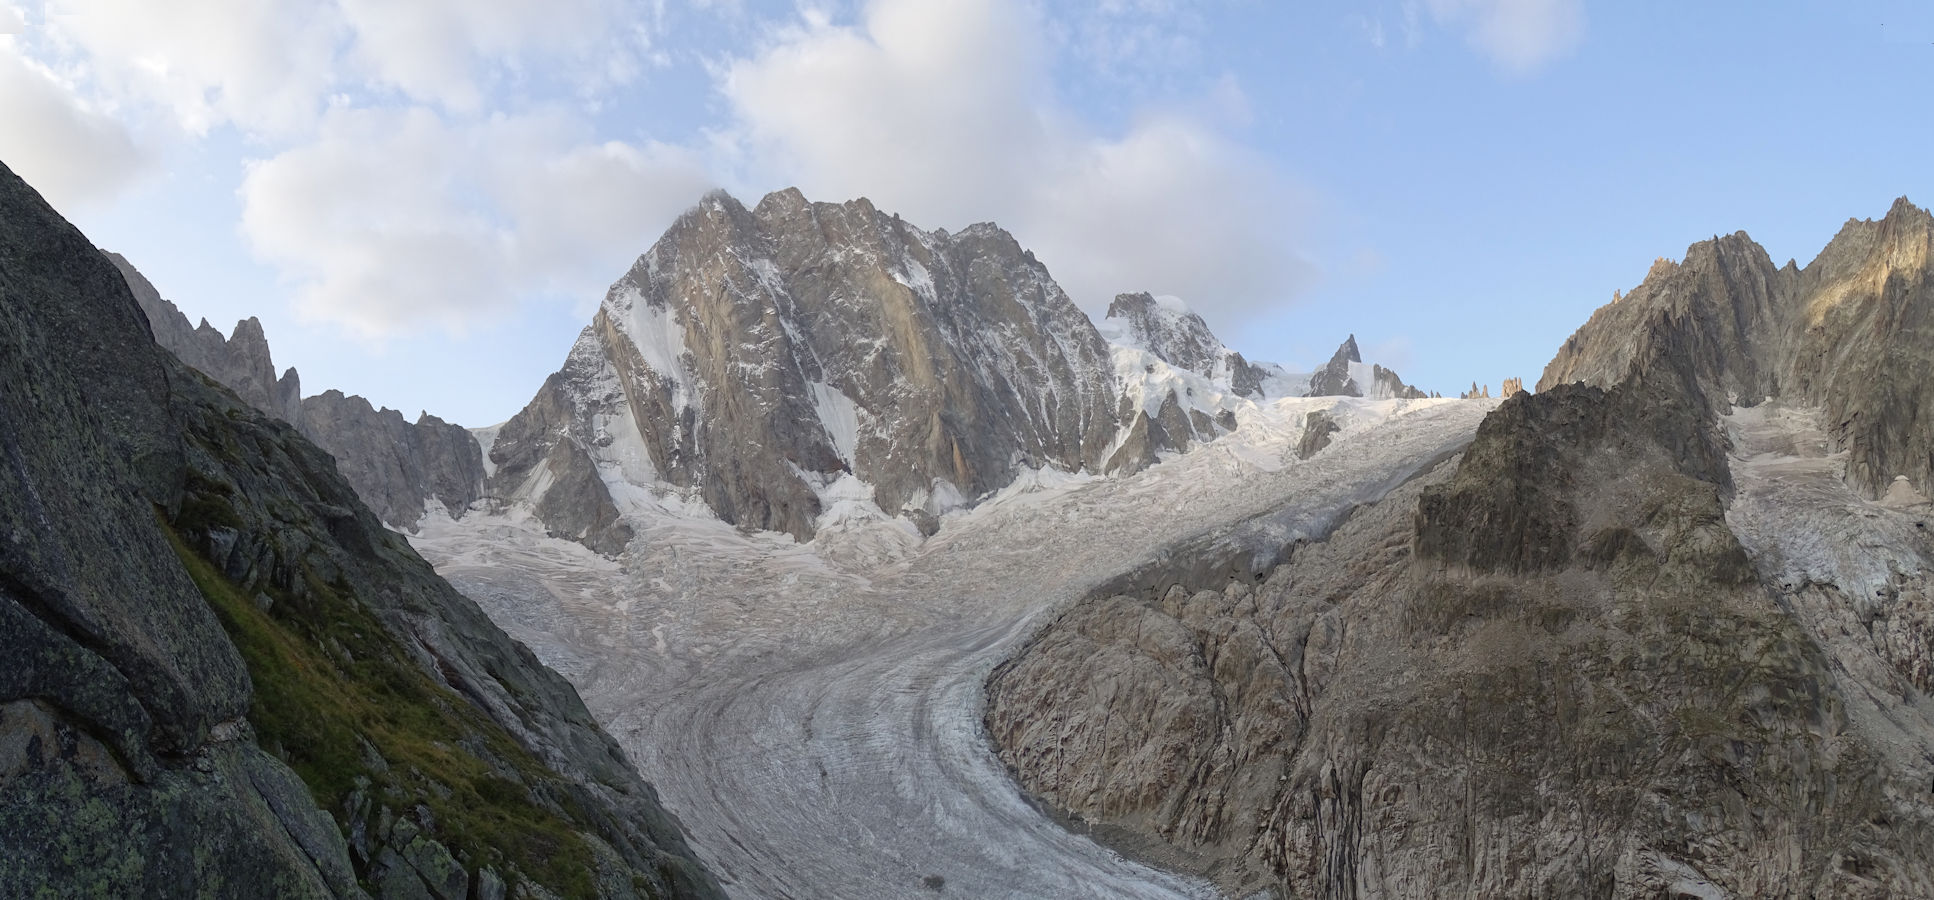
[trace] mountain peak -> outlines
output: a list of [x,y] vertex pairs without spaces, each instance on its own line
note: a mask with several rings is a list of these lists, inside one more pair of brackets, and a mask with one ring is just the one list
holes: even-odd
[[1329,362],[1313,374],[1307,396],[1363,396],[1363,391],[1351,371],[1351,366],[1362,362],[1361,354],[1353,333],[1340,346]]
[[1114,298],[1099,329],[1104,337],[1119,345],[1147,351],[1169,364],[1213,379],[1228,378],[1230,389],[1240,396],[1260,396],[1262,380],[1268,375],[1263,368],[1250,363],[1219,340],[1200,316],[1192,311],[1181,298],[1140,292],[1119,294]]

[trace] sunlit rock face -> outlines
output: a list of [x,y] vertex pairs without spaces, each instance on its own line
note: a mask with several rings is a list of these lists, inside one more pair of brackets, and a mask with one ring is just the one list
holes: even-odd
[[1527,896],[1884,897],[1934,893],[1934,716],[1925,697],[1934,668],[1933,507],[1906,471],[1879,484],[1875,465],[1907,466],[1899,448],[1922,446],[1925,417],[1912,413],[1930,369],[1904,361],[1926,348],[1928,215],[1902,203],[1882,222],[1853,223],[1809,269],[1777,269],[1741,235],[1702,244],[1602,311],[1561,350],[1536,394],[1511,392],[1459,457],[1362,508],[1326,537],[1297,547],[1261,581],[1097,593],[1046,628],[989,681],[986,721],[1004,760],[1035,796],[1130,847],[1215,878],[1235,896],[1266,890],[1297,897]]
[[1934,217],[1901,197],[1881,220],[1849,220],[1821,253],[1806,266],[1776,266],[1761,247],[1741,232],[1692,245],[1681,262],[1657,261],[1641,285],[1600,310],[1564,344],[1539,381],[1538,390],[1576,381],[1604,385],[1620,378],[1652,331],[1668,326],[1682,329],[1696,345],[1700,381],[1715,398],[1748,407],[1770,398],[1824,408],[1833,447],[1850,451],[1846,477],[1870,498],[1880,497],[1900,475],[1925,495],[1934,487],[1934,416],[1926,415],[1934,394]]
[[[957,233],[921,230],[860,200],[842,204],[813,203],[791,190],[769,195],[752,210],[717,192],[686,213],[612,288],[563,369],[530,407],[503,427],[491,450],[494,496],[549,505],[554,513],[603,507],[628,486],[661,485],[731,523],[808,538],[831,505],[857,497],[889,514],[942,512],[1009,483],[1023,466],[1097,470],[1117,441],[1117,394],[1107,344],[1033,256],[995,225],[976,225]],[[570,514],[566,533],[598,528],[599,517]],[[559,475],[594,470],[598,480]],[[577,496],[552,497],[567,482]]]

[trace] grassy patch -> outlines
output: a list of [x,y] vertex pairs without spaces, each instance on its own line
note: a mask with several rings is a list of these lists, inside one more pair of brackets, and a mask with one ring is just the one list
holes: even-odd
[[[308,786],[320,806],[346,825],[345,800],[361,777],[370,779],[373,799],[400,812],[422,803],[436,818],[435,835],[470,871],[487,864],[504,873],[512,866],[548,889],[567,897],[595,896],[592,852],[568,820],[532,801],[531,785],[559,780],[477,708],[424,673],[376,618],[337,585],[326,584],[305,571],[307,590],[302,598],[271,590],[272,607],[263,609],[190,548],[175,529],[165,528],[178,555],[248,664],[255,690],[249,718],[263,747],[283,758]],[[463,748],[481,745],[499,768]]]

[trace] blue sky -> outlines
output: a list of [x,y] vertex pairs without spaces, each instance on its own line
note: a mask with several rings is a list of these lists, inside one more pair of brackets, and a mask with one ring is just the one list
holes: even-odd
[[0,0],[0,155],[103,246],[123,252],[194,319],[262,318],[280,364],[299,367],[309,394],[331,387],[475,426],[507,419],[557,366],[609,283],[709,186],[747,199],[795,183],[816,200],[866,196],[929,229],[992,219],[1012,229],[1093,314],[1118,290],[1183,295],[1237,350],[1298,367],[1322,362],[1347,332],[1413,383],[1446,392],[1515,375],[1533,381],[1555,348],[1597,306],[1696,239],[1746,229],[1778,259],[1809,260],[1849,217],[1880,216],[1895,196],[1934,199],[1934,14],[1918,3],[1598,3],[1581,0],[1394,0],[1390,2],[878,0],[868,2],[377,0]]

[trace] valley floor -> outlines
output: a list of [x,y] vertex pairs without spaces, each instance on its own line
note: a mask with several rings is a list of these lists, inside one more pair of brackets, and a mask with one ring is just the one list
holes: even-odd
[[[992,751],[980,720],[987,674],[1054,613],[1126,572],[1189,566],[1201,558],[1264,559],[1297,538],[1323,535],[1356,504],[1374,499],[1467,444],[1492,402],[1324,400],[1282,400],[1228,437],[1126,478],[1029,477],[973,511],[948,516],[939,534],[923,543],[900,522],[859,520],[828,527],[810,544],[671,513],[634,515],[638,536],[617,563],[542,534],[541,527],[520,517],[476,514],[428,526],[414,543],[439,571],[568,678],[685,825],[696,849],[736,898],[898,898],[933,891],[969,897],[1167,898],[1216,896],[1209,884],[1141,866],[1050,820],[1024,798]],[[1305,461],[1293,456],[1304,411],[1331,406],[1345,427],[1329,448]]]

